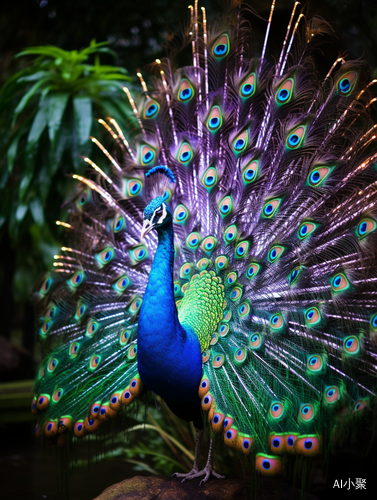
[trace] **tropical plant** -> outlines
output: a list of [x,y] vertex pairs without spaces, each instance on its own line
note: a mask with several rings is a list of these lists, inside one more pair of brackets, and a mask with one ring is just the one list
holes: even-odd
[[[2,159],[0,181],[3,197],[0,209],[0,227],[6,225],[5,231],[9,231],[11,241],[16,250],[16,269],[13,282],[20,298],[26,298],[38,273],[47,265],[56,246],[56,230],[53,223],[59,217],[60,207],[67,196],[69,179],[66,174],[84,172],[87,166],[80,157],[92,155],[92,143],[87,139],[97,126],[95,118],[111,116],[124,125],[132,113],[122,90],[125,81],[131,80],[124,68],[100,64],[100,56],[108,57],[115,54],[103,43],[92,41],[90,46],[80,51],[66,51],[51,45],[27,48],[15,57],[35,56],[30,65],[10,78],[0,91],[0,125],[1,135],[0,150]],[[94,57],[94,65],[88,61]],[[29,252],[23,252],[26,246]]]

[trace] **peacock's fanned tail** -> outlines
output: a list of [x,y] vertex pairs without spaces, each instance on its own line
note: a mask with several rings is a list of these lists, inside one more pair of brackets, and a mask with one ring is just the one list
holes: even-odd
[[[203,359],[203,378],[198,392],[214,433],[223,433],[225,443],[244,453],[256,453],[256,469],[265,474],[280,473],[282,453],[318,456],[334,429],[367,413],[375,396],[377,367],[376,341],[377,325],[377,157],[375,129],[370,120],[369,109],[372,98],[365,63],[338,59],[323,80],[318,80],[311,55],[329,29],[321,19],[306,20],[294,8],[279,60],[272,67],[264,57],[274,3],[261,57],[253,57],[250,29],[238,4],[216,26],[208,27],[203,8],[199,23],[197,3],[191,9],[190,34],[186,38],[192,48],[193,64],[172,72],[173,59],[155,62],[156,79],[152,90],[143,83],[143,95],[133,96],[127,91],[141,131],[137,139],[127,139],[114,120],[102,121],[120,145],[114,158],[97,142],[111,162],[108,175],[90,161],[98,176],[76,177],[82,187],[70,205],[71,221],[66,226],[72,241],[56,258],[55,271],[47,275],[35,293],[39,336],[48,353],[39,370],[32,410],[41,415],[38,431],[51,438],[71,431],[78,437],[92,431],[135,399],[142,389],[136,363],[138,314],[157,242],[157,235],[151,232],[146,243],[140,241],[144,208],[154,193],[143,173],[156,165],[168,165],[177,181],[166,188],[165,198],[173,213],[175,240],[174,290],[181,322],[191,325],[200,337]],[[219,303],[210,293],[220,295],[223,309],[219,311]]]

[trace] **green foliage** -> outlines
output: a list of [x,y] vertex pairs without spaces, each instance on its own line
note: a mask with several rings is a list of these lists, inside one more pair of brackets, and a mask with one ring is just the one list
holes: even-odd
[[[72,185],[67,174],[85,172],[87,165],[80,157],[96,155],[88,138],[99,127],[94,118],[113,116],[125,129],[127,120],[133,115],[122,90],[124,82],[130,80],[125,69],[100,63],[100,56],[107,57],[114,54],[105,44],[92,41],[90,46],[80,51],[66,51],[51,45],[27,48],[15,57],[35,56],[30,65],[10,78],[0,91],[0,149],[1,153],[0,188],[4,191],[0,211],[0,227],[6,225],[13,245],[16,249],[16,261],[17,273],[13,282],[18,298],[27,298],[31,286],[25,287],[25,282],[32,283],[44,267],[51,265],[51,259],[57,248],[57,234],[54,225],[56,219],[60,218],[60,208],[67,196]],[[24,276],[23,282],[16,277],[20,274]],[[94,58],[94,64],[89,63],[89,58]]]

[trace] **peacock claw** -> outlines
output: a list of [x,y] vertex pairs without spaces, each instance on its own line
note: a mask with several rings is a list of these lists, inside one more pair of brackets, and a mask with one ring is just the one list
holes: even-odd
[[199,471],[198,470],[194,468],[188,473],[174,473],[171,477],[176,477],[183,478],[181,482],[182,483],[186,481],[186,480],[190,480],[198,477],[205,476],[201,481],[199,484],[199,486],[206,483],[210,477],[212,475],[211,474],[218,479],[222,479],[226,476],[218,474],[216,471],[215,472],[212,466],[207,464],[205,468],[203,470]]

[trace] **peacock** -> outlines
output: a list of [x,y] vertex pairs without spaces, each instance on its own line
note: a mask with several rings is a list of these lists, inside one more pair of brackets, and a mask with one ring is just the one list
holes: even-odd
[[[58,444],[90,434],[120,415],[127,414],[148,390],[162,398],[177,417],[194,423],[196,438],[195,462],[189,474],[177,474],[183,481],[196,478],[224,477],[213,470],[213,444],[216,437],[251,461],[257,472],[266,476],[283,474],[287,457],[323,457],[334,442],[372,413],[375,402],[377,366],[377,165],[376,128],[369,115],[373,96],[366,63],[338,58],[323,79],[317,75],[313,55],[332,29],[319,17],[307,21],[295,2],[278,61],[271,65],[266,59],[266,50],[275,4],[273,0],[261,56],[253,55],[249,7],[237,0],[230,3],[223,17],[211,26],[195,0],[181,46],[170,46],[170,56],[153,64],[154,80],[149,89],[140,72],[141,92],[133,96],[124,88],[134,112],[138,133],[123,131],[113,118],[98,120],[117,143],[112,154],[96,138],[91,138],[110,162],[106,171],[86,157],[91,170],[85,177],[75,174],[77,189],[68,202],[69,222],[56,222],[67,230],[69,242],[55,258],[54,270],[43,276],[33,292],[37,322],[36,330],[45,354],[35,382],[32,411],[39,416],[35,434]],[[204,430],[210,428],[210,443],[206,467],[199,471],[199,451]],[[192,65],[174,69],[174,55],[186,45],[192,53]]]

